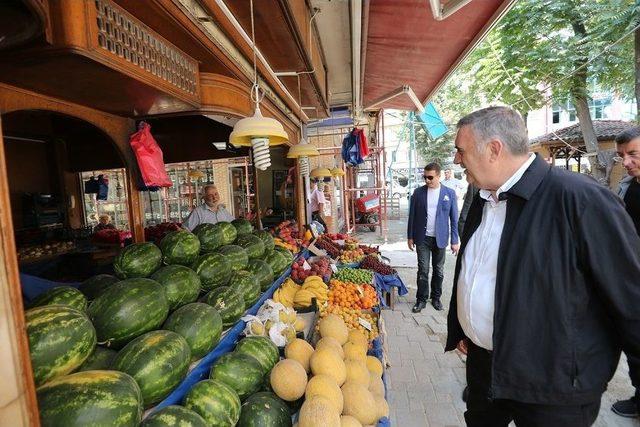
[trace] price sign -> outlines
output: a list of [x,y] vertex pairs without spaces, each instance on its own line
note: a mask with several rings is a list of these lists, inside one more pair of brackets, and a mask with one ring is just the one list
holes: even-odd
[[336,265],[332,263],[331,262],[330,266],[333,273],[337,273],[338,269]]
[[305,260],[302,266],[303,266],[303,270],[307,271],[312,269],[310,265],[307,261],[308,260]]
[[359,317],[358,320],[360,325],[362,326],[369,331],[373,330],[372,329],[371,323],[364,319]]

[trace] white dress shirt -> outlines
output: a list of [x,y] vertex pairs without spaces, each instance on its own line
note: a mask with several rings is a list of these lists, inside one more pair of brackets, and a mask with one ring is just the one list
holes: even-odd
[[[466,336],[477,345],[488,350],[493,350],[493,326],[495,291],[500,240],[506,217],[507,200],[496,201],[488,190],[480,190],[480,196],[487,201],[484,205],[482,220],[478,228],[474,233],[467,244],[463,256],[457,286],[457,308],[459,321]],[[529,158],[496,192],[496,198],[502,193],[507,191],[516,184],[535,159],[535,155],[531,154]]]
[[427,187],[427,210],[426,233],[427,236],[435,237],[436,231],[436,217],[441,187],[434,189]]
[[218,205],[217,210],[214,210],[204,203],[193,209],[183,224],[184,228],[192,232],[198,224],[207,223],[215,224],[222,221],[230,222],[235,219],[225,208],[223,205]]

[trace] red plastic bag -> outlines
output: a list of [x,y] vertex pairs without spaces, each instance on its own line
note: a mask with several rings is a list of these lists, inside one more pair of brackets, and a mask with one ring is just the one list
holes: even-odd
[[139,131],[130,136],[130,144],[136,156],[141,173],[144,185],[147,187],[171,187],[172,183],[166,171],[163,159],[163,154],[160,148],[150,132],[151,126],[145,122],[141,122],[139,126]]

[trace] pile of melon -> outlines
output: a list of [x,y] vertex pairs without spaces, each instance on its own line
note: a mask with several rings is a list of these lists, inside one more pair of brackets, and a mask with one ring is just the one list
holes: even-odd
[[281,399],[292,402],[304,397],[298,420],[298,427],[336,427],[369,426],[377,424],[378,420],[389,415],[389,406],[384,397],[385,391],[382,379],[383,367],[377,357],[367,356],[368,340],[359,330],[348,330],[343,320],[335,315],[330,315],[320,321],[319,330],[321,338],[317,343],[315,349],[306,341],[299,339],[290,342],[285,349],[285,358],[274,367],[270,375],[270,383],[273,390]]

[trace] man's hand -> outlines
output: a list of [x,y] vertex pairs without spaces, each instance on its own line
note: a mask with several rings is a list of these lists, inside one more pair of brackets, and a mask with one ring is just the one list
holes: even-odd
[[468,343],[466,338],[459,342],[457,346],[457,350],[461,352],[462,354],[467,355],[468,349]]
[[407,241],[408,247],[412,252],[414,249],[414,244],[413,239],[409,239]]
[[460,244],[452,244],[451,246],[451,250],[454,255],[457,255],[459,251],[460,247]]

